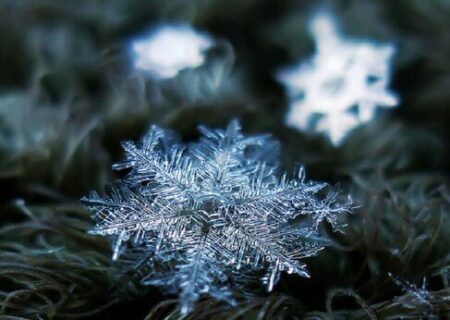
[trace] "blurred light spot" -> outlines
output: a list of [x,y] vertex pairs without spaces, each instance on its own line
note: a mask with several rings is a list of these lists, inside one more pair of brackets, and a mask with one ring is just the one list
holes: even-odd
[[211,47],[213,42],[211,38],[207,35],[196,31],[191,27],[187,25],[178,25],[164,24],[155,29],[147,36],[132,42],[132,49],[135,56],[134,64],[137,69],[150,72],[156,78],[171,78],[177,75],[180,70],[187,68],[194,68],[200,66],[204,61],[204,51]]

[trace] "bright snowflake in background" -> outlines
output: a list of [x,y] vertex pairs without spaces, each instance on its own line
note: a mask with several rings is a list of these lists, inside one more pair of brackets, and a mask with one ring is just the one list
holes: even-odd
[[177,75],[178,72],[186,68],[194,68],[203,64],[204,60],[204,52],[213,45],[213,40],[207,35],[196,31],[191,27],[187,25],[178,25],[164,24],[156,28],[149,36],[136,40],[132,42],[132,50],[135,56],[134,65],[137,69],[150,72],[155,78],[171,78]]
[[278,144],[265,135],[247,137],[242,134],[238,122],[232,121],[225,130],[212,130],[205,127],[199,127],[203,136],[198,143],[183,146],[172,132],[153,126],[138,145],[125,141],[126,160],[114,166],[115,170],[128,170],[126,178],[113,186],[105,197],[94,192],[88,197],[82,199],[82,203],[91,211],[97,224],[92,233],[109,237],[113,244],[113,258],[126,261],[144,284],[159,286],[171,293],[179,293],[182,313],[189,312],[197,300],[204,294],[230,303],[234,302],[232,290],[243,292],[249,283],[264,282],[270,291],[278,280],[281,271],[285,271],[303,276],[309,276],[302,259],[316,254],[327,243],[320,233],[319,224],[325,220],[335,229],[342,227],[340,216],[352,211],[350,199],[340,200],[341,196],[325,183],[306,182],[302,168],[293,181],[285,175],[278,176],[278,165],[274,157]]
[[339,145],[351,129],[372,119],[377,107],[392,107],[398,105],[398,97],[387,89],[390,79],[390,64],[394,51],[394,47],[388,44],[380,45],[367,40],[352,40],[344,38],[339,34],[337,26],[332,16],[326,13],[321,13],[314,16],[309,26],[314,37],[316,45],[316,54],[311,60],[278,72],[278,78],[287,88],[290,98],[290,109],[285,120],[289,126],[308,131],[326,133],[334,145]]

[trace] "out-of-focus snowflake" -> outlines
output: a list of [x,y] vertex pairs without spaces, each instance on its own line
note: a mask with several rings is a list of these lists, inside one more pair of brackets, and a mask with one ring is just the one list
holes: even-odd
[[316,132],[326,132],[333,144],[337,145],[341,143],[348,132],[360,124],[368,121],[373,117],[377,107],[392,107],[398,104],[398,97],[387,89],[390,79],[390,62],[395,48],[389,44],[377,44],[368,40],[355,40],[347,39],[340,35],[336,22],[330,14],[322,12],[314,16],[309,25],[316,44],[316,55],[310,60],[280,71],[277,76],[287,89],[290,97],[290,110],[286,117],[287,124],[297,129]]
[[199,142],[184,147],[172,132],[153,126],[138,145],[131,142],[122,143],[126,153],[126,160],[113,166],[117,170],[128,170],[128,175],[104,196],[93,193],[88,197],[82,199],[82,203],[91,211],[97,224],[92,233],[109,237],[113,243],[113,258],[117,259],[123,251],[121,258],[128,263],[145,284],[162,286],[167,292],[179,292],[183,314],[188,312],[203,293],[233,304],[232,289],[243,291],[248,283],[264,282],[270,292],[283,271],[308,277],[303,258],[315,255],[326,244],[320,233],[319,224],[325,220],[335,229],[342,227],[341,215],[352,211],[350,199],[341,200],[339,194],[324,183],[306,182],[303,169],[299,170],[296,178],[291,180],[285,175],[278,176],[278,165],[273,153],[278,149],[277,143],[265,135],[247,137],[243,135],[237,121],[232,121],[225,130],[212,130],[202,126],[199,129],[203,135]]
[[155,78],[171,78],[177,75],[178,72],[186,68],[194,68],[203,64],[204,60],[204,52],[213,45],[213,39],[206,34],[197,32],[191,27],[187,25],[177,24],[164,24],[159,26],[155,29],[146,37],[139,39],[133,41],[131,46],[134,54],[134,66],[140,70],[150,72]]
[[[404,279],[395,276],[391,273],[388,273],[389,277],[407,294],[413,297],[421,304],[426,307],[424,312],[424,316],[430,316],[434,310],[433,305],[431,302],[432,299],[431,294],[427,287],[427,283],[426,278],[423,278],[421,287],[418,286]],[[412,304],[408,299],[404,299],[398,298],[399,302],[402,302],[405,306],[414,308],[416,304]]]

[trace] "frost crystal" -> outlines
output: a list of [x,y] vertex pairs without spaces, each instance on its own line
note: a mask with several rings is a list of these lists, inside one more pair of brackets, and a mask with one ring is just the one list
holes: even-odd
[[427,287],[427,282],[425,277],[422,281],[422,286],[420,287],[404,279],[398,278],[400,277],[395,277],[392,273],[388,273],[389,277],[406,293],[412,296],[421,304],[427,307],[427,310],[430,314],[433,310],[433,306],[431,302],[431,295]]
[[177,75],[180,70],[187,68],[194,68],[200,66],[204,60],[204,51],[211,47],[213,42],[209,36],[197,32],[187,25],[161,25],[152,33],[148,37],[136,40],[132,44],[132,49],[135,55],[135,59],[134,63],[136,68],[144,71],[148,71],[157,78],[171,78]]
[[361,40],[348,40],[340,35],[335,22],[330,14],[322,13],[314,17],[309,26],[316,43],[316,55],[309,61],[284,70],[278,73],[278,78],[286,87],[290,96],[290,110],[287,115],[286,121],[288,125],[301,130],[323,132],[327,134],[334,145],[339,145],[350,130],[372,118],[377,107],[392,107],[398,104],[398,97],[387,89],[390,79],[390,61],[394,52],[394,47],[388,44],[383,45]]
[[234,302],[231,287],[243,291],[247,284],[262,280],[270,291],[278,280],[281,271],[285,271],[307,277],[308,273],[301,259],[315,254],[325,246],[325,239],[320,234],[319,222],[326,220],[335,230],[341,227],[339,216],[352,211],[349,198],[341,202],[339,195],[325,183],[305,182],[304,171],[300,169],[295,179],[277,175],[278,166],[273,156],[278,146],[268,135],[244,136],[237,121],[232,121],[225,130],[214,130],[201,126],[199,129],[203,135],[199,142],[186,146],[181,144],[172,132],[153,125],[138,145],[131,142],[123,142],[126,153],[126,159],[112,167],[117,170],[128,170],[126,177],[111,188],[107,196],[100,196],[95,192],[81,201],[91,211],[97,224],[92,233],[109,237],[113,243],[113,259],[121,258],[133,264],[133,272],[139,275],[144,284],[161,286],[168,292],[179,292],[182,312],[187,313],[202,294],[206,294],[230,303]]

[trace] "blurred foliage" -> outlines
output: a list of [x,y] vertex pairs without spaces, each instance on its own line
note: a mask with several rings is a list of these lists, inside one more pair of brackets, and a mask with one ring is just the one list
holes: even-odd
[[[28,207],[23,200],[17,200],[3,211],[3,215],[8,214],[9,219],[17,218],[23,221],[8,224],[0,228],[0,284],[0,295],[1,313],[33,318],[45,315],[50,318],[78,318],[95,313],[117,301],[117,293],[107,291],[115,275],[107,256],[108,246],[104,242],[87,235],[85,231],[89,226],[89,220],[86,214],[76,205],[65,204]],[[27,218],[14,217],[20,213]]]
[[[284,166],[289,170],[299,163],[305,164],[310,178],[338,182],[352,194],[360,209],[349,219],[346,233],[328,235],[334,244],[309,262],[312,277],[308,280],[286,275],[272,294],[249,300],[245,298],[234,308],[206,299],[186,319],[392,319],[449,318],[450,302],[449,148],[450,126],[450,2],[445,0],[356,1],[350,0],[314,2],[303,0],[194,0],[190,1],[122,0],[0,0],[0,128],[0,319],[59,319],[82,318],[179,319],[177,301],[160,295],[155,288],[144,289],[129,282],[111,261],[109,247],[102,239],[85,233],[91,226],[90,218],[78,203],[79,197],[114,180],[110,165],[121,157],[120,140],[137,139],[151,123],[156,122],[179,131],[185,140],[196,139],[196,125],[222,126],[235,117],[241,118],[246,131],[271,133],[281,141]],[[305,26],[308,18],[319,6],[329,7],[337,14],[343,29],[350,36],[393,42],[397,45],[392,85],[401,98],[400,108],[380,114],[378,120],[354,130],[341,148],[334,148],[323,136],[306,134],[285,127],[283,123],[287,100],[280,85],[275,82],[273,75],[278,68],[309,56],[315,48]],[[182,71],[176,79],[157,82],[131,69],[129,40],[144,33],[160,21],[184,21],[219,38],[218,47],[208,53],[207,63],[199,69]],[[426,277],[429,283],[429,301],[432,310],[411,292],[403,291],[387,276],[388,271],[417,285]]]

